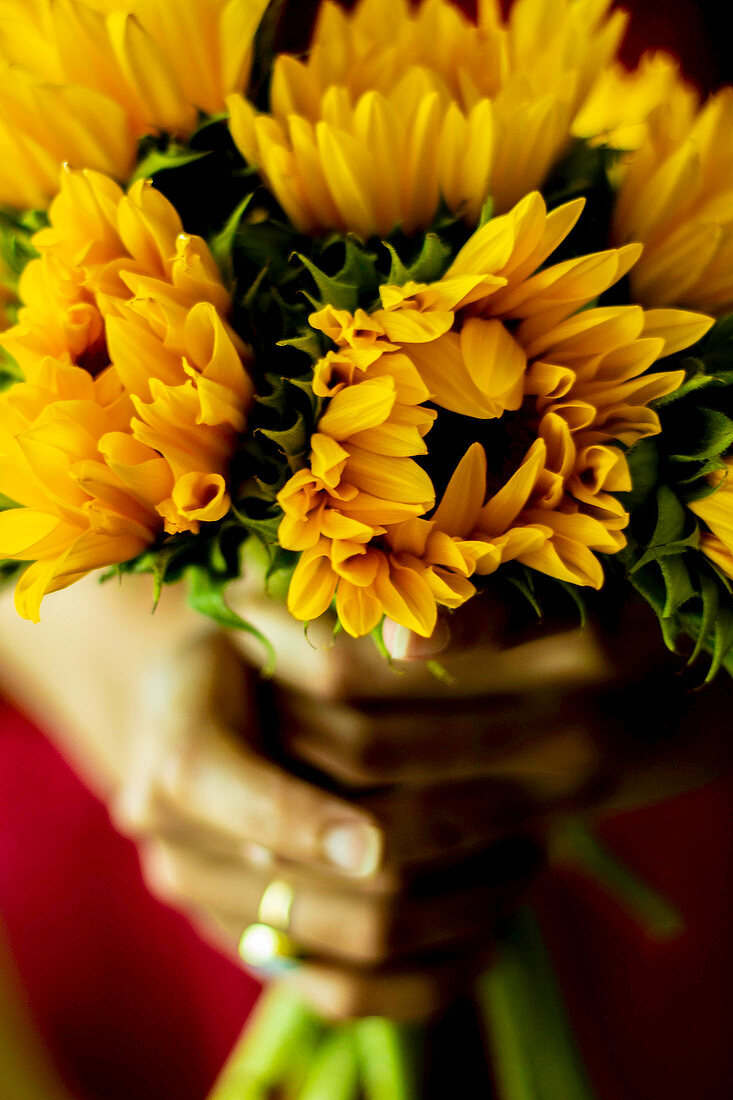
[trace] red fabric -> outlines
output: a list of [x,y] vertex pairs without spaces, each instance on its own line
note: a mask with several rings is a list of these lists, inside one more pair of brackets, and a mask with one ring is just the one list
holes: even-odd
[[730,1094],[733,1072],[730,1026],[733,1014],[733,776],[665,803],[614,818],[602,831],[603,839],[642,879],[673,901],[685,919],[686,934],[665,944],[651,942],[638,927],[608,896],[581,877],[554,872],[542,881],[537,906],[544,936],[551,950],[583,1056],[601,1100],[643,1100],[663,1096],[668,1100],[716,1100]]
[[242,1026],[259,990],[254,982],[199,938],[185,919],[151,897],[143,884],[134,846],[114,832],[104,806],[88,792],[51,745],[28,721],[0,701],[0,914],[41,1033],[80,1100],[202,1100]]
[[[90,795],[43,736],[21,716],[0,704],[0,909],[39,1027],[81,1100],[202,1100],[240,1029],[257,992],[254,983],[200,940],[184,918],[155,901],[144,889],[133,845],[115,833],[101,804]],[[568,874],[547,876],[539,891],[539,912],[586,1061],[601,1100],[647,1100],[651,1095],[673,1100],[715,1100],[728,1093],[733,1074],[729,1038],[733,976],[733,778],[661,805],[617,818],[606,826],[605,839],[630,866],[675,901],[686,917],[687,933],[677,942],[658,946],[647,941],[634,923],[590,883]]]

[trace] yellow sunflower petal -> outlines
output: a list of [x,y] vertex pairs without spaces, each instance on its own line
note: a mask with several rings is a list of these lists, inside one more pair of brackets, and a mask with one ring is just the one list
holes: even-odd
[[484,449],[479,443],[474,443],[468,449],[453,473],[439,505],[432,518],[437,529],[453,536],[467,536],[474,527],[486,496],[486,454]]

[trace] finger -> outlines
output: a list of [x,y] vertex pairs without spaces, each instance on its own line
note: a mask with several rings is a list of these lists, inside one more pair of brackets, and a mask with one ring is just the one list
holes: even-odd
[[[254,593],[249,585],[244,598],[231,597],[241,615],[248,620],[270,640],[277,656],[274,678],[277,683],[321,699],[349,701],[404,698],[453,699],[515,691],[523,692],[556,686],[565,688],[607,680],[612,674],[603,649],[592,630],[576,628],[551,636],[547,620],[533,631],[541,637],[498,632],[496,620],[482,611],[482,602],[463,617],[450,617],[451,630],[460,632],[455,643],[439,657],[448,676],[438,679],[426,660],[400,661],[399,670],[390,666],[369,638],[356,639],[341,633],[334,645],[333,629],[335,621],[325,616],[304,630],[302,624],[295,621],[281,602]],[[232,632],[230,640],[254,667],[262,667],[263,656],[260,644],[245,632]]]
[[524,751],[531,743],[548,741],[570,730],[587,730],[595,736],[606,723],[601,709],[579,694],[543,692],[522,695],[505,694],[443,706],[439,702],[407,699],[403,702],[345,704],[324,701],[316,705],[311,697],[300,693],[280,691],[276,699],[281,741],[289,755],[315,766],[342,783],[355,787],[395,783],[424,783],[503,774],[503,757],[515,750]]
[[221,831],[239,842],[258,845],[282,859],[315,864],[358,877],[372,876],[382,864],[384,837],[373,814],[289,773],[260,755],[209,719],[209,726],[184,744],[179,743],[160,769],[156,789],[172,808],[189,820]]
[[152,671],[140,709],[139,755],[129,769],[131,776],[116,809],[118,820],[139,834],[170,831],[178,818],[183,828],[198,827],[206,844],[215,851],[227,837],[234,844],[254,844],[286,859],[319,862],[348,874],[372,875],[380,864],[383,844],[381,832],[370,814],[319,788],[294,777],[257,753],[252,746],[258,727],[255,684],[246,675],[237,656],[222,636],[203,640]]
[[[306,952],[348,960],[354,963],[373,964],[448,944],[476,938],[516,905],[517,896],[538,863],[538,850],[532,843],[517,839],[497,845],[489,852],[439,875],[427,876],[409,890],[393,895],[333,888],[333,884],[297,867],[289,868],[282,876],[292,893],[287,934]],[[146,868],[158,892],[227,917],[240,936],[248,925],[257,921],[263,894],[272,881],[272,875],[246,869],[239,863],[201,859],[197,853],[157,841],[146,855]]]
[[392,874],[397,882],[413,870],[435,865],[452,863],[470,853],[482,850],[502,837],[520,830],[538,829],[541,820],[548,811],[557,812],[582,803],[585,791],[594,792],[601,764],[598,751],[582,729],[562,732],[550,739],[496,759],[493,774],[442,784],[415,785],[363,796],[359,805],[367,806],[382,823],[385,836],[384,875]]
[[539,636],[545,637],[577,628],[578,620],[577,609],[566,606],[550,609],[540,620],[527,604],[528,614],[522,614],[510,608],[509,603],[490,591],[482,591],[453,612],[444,611],[440,614],[434,632],[427,638],[418,635],[390,619],[385,619],[383,626],[383,640],[390,655],[394,660],[415,661],[426,660],[442,654],[454,654],[464,649],[486,648],[500,651],[527,642]]
[[157,828],[167,815],[157,788],[158,777],[167,760],[174,755],[207,724],[214,713],[221,722],[235,723],[243,733],[257,726],[254,679],[243,667],[236,653],[221,634],[208,631],[190,644],[178,648],[150,669],[141,682],[134,712],[136,727],[131,738],[131,756],[125,769],[125,778],[112,804],[112,816],[122,831],[138,834]]
[[474,980],[488,965],[493,952],[489,941],[460,952],[452,952],[426,958],[411,967],[382,970],[361,970],[330,965],[325,962],[305,962],[285,972],[280,979],[301,992],[319,1014],[330,1020],[339,1021],[360,1017],[383,1016],[400,1023],[422,1023],[434,1016],[470,987]]

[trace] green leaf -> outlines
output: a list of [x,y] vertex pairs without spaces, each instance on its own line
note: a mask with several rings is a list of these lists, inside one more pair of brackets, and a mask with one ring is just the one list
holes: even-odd
[[437,234],[428,232],[425,236],[422,248],[417,258],[409,267],[410,278],[417,282],[433,282],[443,275],[451,255],[451,249]]
[[391,665],[392,663],[392,657],[386,646],[383,636],[383,629],[384,621],[383,618],[369,634],[377,650],[384,659]]
[[708,475],[725,466],[720,455],[705,461],[695,468],[694,473],[686,477],[677,479],[677,486],[692,485],[696,482],[701,481],[702,485],[694,486],[694,490],[683,490],[685,502],[688,503],[693,500],[700,499],[719,488],[716,484],[711,485],[707,480]]
[[208,151],[196,151],[189,148],[172,142],[168,147],[163,149],[153,148],[143,158],[137,166],[130,181],[132,183],[138,180],[153,177],[159,172],[184,166],[209,155]]
[[714,627],[712,660],[710,668],[706,677],[706,682],[710,682],[715,676],[723,663],[733,649],[733,609],[725,608],[718,611]]
[[655,547],[675,542],[683,537],[687,519],[687,513],[672,490],[667,485],[661,485],[657,492],[657,521],[650,545]]
[[572,145],[543,188],[548,208],[552,209],[580,194],[591,199],[598,193],[603,194],[609,190],[609,172],[622,153],[607,146],[593,145],[580,138]]
[[557,582],[561,588],[565,591],[575,605],[578,611],[580,623],[581,626],[585,626],[587,621],[587,608],[582,594],[582,590],[578,586],[562,580],[558,580]]
[[383,241],[384,245],[391,257],[391,265],[387,281],[388,285],[402,286],[412,280],[409,271],[400,258],[394,246],[389,241]]
[[231,282],[233,277],[233,254],[235,238],[241,221],[253,198],[253,193],[249,193],[235,209],[220,232],[214,236],[210,243],[212,253],[227,282]]
[[326,275],[317,265],[306,256],[296,251],[294,254],[310,274],[315,282],[320,298],[320,304],[333,306],[334,308],[347,310],[353,313],[357,307],[359,296],[359,288],[357,284],[342,282],[339,278]]
[[298,272],[294,271],[290,261],[294,246],[299,239],[292,227],[271,218],[247,225],[246,232],[236,233],[236,258],[246,260],[259,272],[266,271],[275,284],[282,287],[298,278]]
[[455,685],[457,681],[455,676],[447,670],[439,660],[435,659],[430,659],[426,661],[426,668],[431,675],[440,683],[447,685]]
[[230,582],[231,578],[219,578],[212,575],[208,568],[198,565],[192,565],[185,571],[188,584],[188,602],[193,609],[207,616],[224,628],[230,630],[240,630],[254,637],[265,648],[267,659],[262,675],[267,676],[271,675],[274,668],[276,657],[272,643],[252,624],[246,621],[228,606],[224,597],[224,590]]
[[23,380],[23,376],[10,359],[2,356],[2,352],[0,350],[0,392],[4,392],[18,382]]
[[629,570],[629,574],[633,574],[638,570],[653,562],[658,565],[664,559],[685,553],[690,548],[695,549],[699,546],[700,536],[699,529],[695,528],[691,535],[686,538],[658,546],[649,547]]
[[706,571],[701,571],[699,578],[700,588],[700,597],[702,605],[702,614],[695,643],[695,647],[688,660],[688,664],[692,664],[699,656],[713,628],[718,613],[719,603],[719,586],[716,578]]
[[451,248],[435,232],[427,232],[424,237],[420,251],[411,264],[405,264],[398,254],[394,246],[387,241],[383,242],[390,254],[392,262],[387,282],[393,285],[403,285],[409,282],[431,282],[440,278],[444,273],[452,253]]
[[664,611],[666,604],[666,588],[657,562],[635,572],[630,573],[628,578],[633,586],[649,604],[657,616],[664,641],[668,649],[673,653],[677,653],[676,639],[681,630],[677,620],[674,616],[664,618]]
[[656,498],[657,506],[657,517],[655,529],[647,547],[628,572],[634,573],[649,563],[673,555],[684,553],[687,548],[696,547],[699,543],[699,529],[695,523],[689,535],[685,535],[685,531],[693,521],[691,514],[685,509],[672,489],[664,484],[658,487]]
[[485,201],[482,207],[478,224],[478,228],[482,228],[486,224],[492,219],[494,211],[494,203],[493,196],[490,195]]
[[667,395],[657,399],[654,403],[654,408],[662,408],[690,395],[690,394],[710,386],[714,386],[720,382],[715,376],[700,373],[692,376],[677,390]]
[[256,536],[266,546],[273,546],[277,545],[278,532],[283,513],[263,519],[250,516],[247,511],[247,497],[233,506],[233,511],[239,521],[245,528]]
[[632,510],[645,502],[659,481],[659,454],[655,440],[645,439],[636,444],[626,455],[632,482],[632,491],[625,495],[628,509]]
[[535,595],[532,582],[531,576],[525,569],[524,576],[510,575],[505,578],[513,587],[517,589],[530,605],[538,619],[542,620],[543,614],[542,609]]
[[722,454],[733,442],[733,421],[718,409],[699,408],[694,411],[693,423],[688,423],[689,438],[695,441],[695,450],[681,454],[675,454],[670,457],[674,460],[683,462],[707,459]]
[[376,254],[364,248],[361,242],[352,237],[338,238],[343,245],[345,254],[343,265],[336,275],[338,281],[347,285],[352,285],[362,290],[366,290],[378,284],[379,280],[376,267]]
[[305,453],[309,439],[309,435],[305,423],[305,418],[302,413],[298,411],[295,422],[291,427],[284,429],[272,429],[260,428],[256,429],[256,433],[266,437],[278,447],[287,459],[290,466],[293,471],[297,470],[303,464],[300,460]]
[[317,334],[313,330],[302,333],[302,335],[278,341],[276,346],[283,347],[291,347],[308,355],[311,359],[316,360],[320,358],[323,354],[321,344]]
[[681,555],[663,557],[658,562],[664,581],[666,590],[666,597],[662,614],[663,618],[668,618],[689,600],[694,598],[697,594],[690,578],[689,572]]

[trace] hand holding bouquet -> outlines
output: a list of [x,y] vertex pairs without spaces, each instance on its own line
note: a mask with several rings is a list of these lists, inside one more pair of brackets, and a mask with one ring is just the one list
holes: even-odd
[[372,640],[394,659],[436,651],[451,615],[467,604],[481,633],[482,608],[514,620],[618,603],[635,588],[652,605],[671,649],[684,644],[691,662],[708,653],[708,678],[732,659],[733,508],[727,482],[732,434],[733,207],[728,183],[733,147],[729,88],[701,104],[668,57],[650,54],[630,73],[615,62],[626,18],[597,0],[518,0],[507,18],[488,0],[472,22],[447,0],[360,0],[352,15],[324,0],[307,57],[273,54],[273,31],[282,7],[252,0],[58,0],[0,4],[0,56],[5,60],[0,137],[7,148],[0,175],[6,328],[0,338],[5,393],[0,398],[0,552],[22,616],[37,620],[43,598],[93,571],[152,573],[154,602],[165,584],[186,579],[192,604],[228,629],[241,629],[278,660],[272,637],[224,597],[228,584],[244,576],[286,602],[292,618]]

